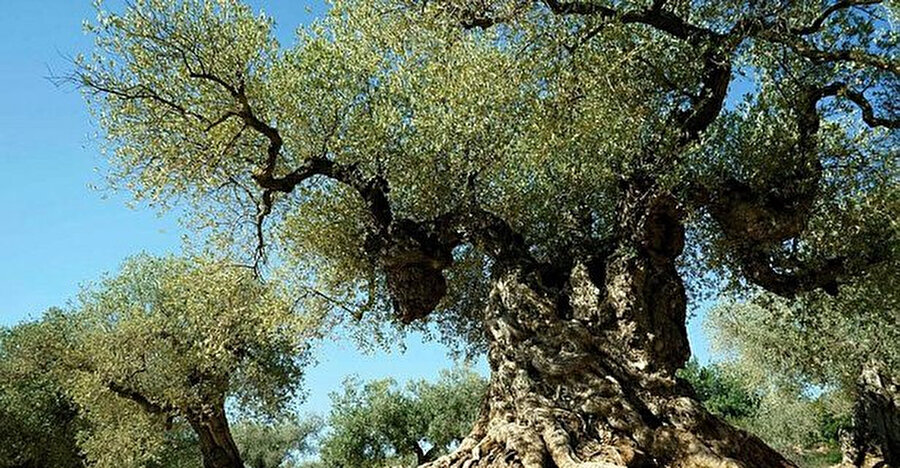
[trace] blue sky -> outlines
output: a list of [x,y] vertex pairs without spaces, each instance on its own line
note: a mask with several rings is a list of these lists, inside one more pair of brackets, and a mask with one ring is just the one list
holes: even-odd
[[[46,78],[54,74],[64,74],[72,68],[67,58],[90,50],[90,39],[81,32],[82,20],[94,17],[90,0],[5,0],[0,18],[0,178],[0,319],[0,327],[38,316],[49,306],[64,304],[77,293],[79,284],[115,270],[124,257],[143,251],[157,254],[179,251],[184,233],[174,213],[159,214],[145,206],[128,208],[129,194],[90,189],[90,185],[102,186],[105,163],[95,144],[95,127],[77,90],[56,86]],[[436,343],[424,343],[418,335],[409,338],[407,353],[362,355],[350,342],[326,343],[321,356],[321,364],[311,370],[306,381],[310,396],[303,409],[319,412],[328,411],[327,393],[338,389],[345,375],[357,374],[364,379],[391,376],[401,381],[410,378],[436,378],[439,369],[451,366],[444,347]],[[294,29],[325,10],[321,1],[284,0],[264,1],[251,1],[276,19],[278,36],[283,44],[292,44]],[[704,362],[708,356],[706,341],[699,325],[702,314],[688,326],[694,351]]]

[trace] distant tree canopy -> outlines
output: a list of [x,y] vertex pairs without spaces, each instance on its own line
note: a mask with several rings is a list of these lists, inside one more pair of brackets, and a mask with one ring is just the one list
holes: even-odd
[[379,468],[393,466],[418,466],[447,453],[468,434],[478,415],[487,387],[486,380],[467,368],[457,368],[451,371],[444,371],[437,382],[418,381],[408,383],[404,389],[391,379],[379,380],[363,383],[356,380],[346,380],[344,391],[332,395],[332,409],[328,420],[329,430],[321,441],[320,456],[324,465],[330,468],[352,467],[365,468]]
[[755,295],[744,301],[725,302],[712,310],[708,318],[708,328],[717,347],[726,352],[735,352],[759,373],[777,374],[785,378],[812,385],[835,385],[850,389],[854,387],[866,365],[876,363],[886,371],[896,373],[900,366],[900,330],[898,326],[900,306],[900,281],[896,276],[883,271],[884,277],[876,284],[864,283],[848,287],[838,299],[824,294],[788,301],[773,295]]
[[773,294],[788,303],[854,296],[862,283],[889,288],[898,264],[898,146],[900,71],[896,55],[900,36],[892,25],[900,16],[896,1],[488,0],[336,0],[325,17],[298,31],[296,43],[284,47],[273,38],[273,20],[237,0],[134,0],[117,12],[102,10],[89,27],[97,42],[93,52],[79,58],[73,78],[90,98],[112,165],[111,182],[158,206],[179,203],[193,208],[192,219],[220,253],[239,254],[264,277],[274,264],[292,269],[296,306],[316,316],[327,313],[368,325],[436,323],[447,342],[487,354],[493,373],[482,418],[458,449],[431,466],[473,465],[593,467],[597,464],[683,466],[741,462],[761,466],[791,466],[779,453],[714,417],[678,385],[675,373],[690,357],[685,325],[688,287],[698,288],[708,271],[728,280],[735,295]]
[[[24,324],[8,330],[0,330],[0,468],[35,468],[49,466],[61,468],[74,468],[83,466],[83,456],[77,440],[78,433],[86,427],[86,421],[79,414],[76,405],[51,374],[52,363],[44,360],[45,356],[36,345],[46,338],[37,324]],[[56,315],[60,312],[52,311],[48,315]]]
[[755,416],[759,408],[759,396],[753,394],[752,389],[737,376],[724,370],[720,365],[712,364],[702,367],[697,360],[692,359],[680,373],[680,376],[689,382],[697,394],[697,398],[715,415],[733,420]]
[[[2,345],[40,364],[50,385],[47,390],[60,389],[60,401],[75,405],[88,428],[79,444],[93,467],[166,466],[171,451],[183,446],[202,452],[205,468],[244,468],[226,420],[226,400],[234,399],[245,412],[277,415],[291,399],[300,382],[312,340],[320,334],[317,322],[299,314],[276,287],[259,282],[249,269],[200,258],[181,259],[140,256],[126,261],[119,273],[85,289],[73,310],[48,314],[42,321],[16,329]],[[183,434],[193,432],[193,442]],[[26,380],[32,386],[42,380]]]
[[808,387],[789,385],[779,376],[761,376],[755,373],[758,369],[748,367],[747,361],[728,361],[701,366],[693,359],[679,375],[693,386],[699,400],[713,413],[759,437],[804,467],[813,466],[831,466],[841,460],[840,434],[850,426],[851,407],[846,396],[840,389],[814,390]]
[[893,464],[900,462],[900,409],[900,373],[900,285],[895,274],[884,272],[878,281],[864,281],[845,288],[841,296],[813,295],[790,301],[771,295],[759,294],[741,302],[726,302],[713,309],[708,318],[708,326],[718,347],[738,356],[740,366],[749,373],[751,380],[781,387],[789,395],[797,395],[810,386],[833,390],[836,398],[845,400],[847,418],[852,415],[851,440],[845,446],[850,460],[860,465],[867,452],[871,452]]
[[247,468],[296,468],[302,466],[301,458],[308,458],[316,449],[314,442],[315,437],[322,429],[323,422],[317,418],[303,418],[293,415],[273,422],[241,421],[232,426],[234,438]]

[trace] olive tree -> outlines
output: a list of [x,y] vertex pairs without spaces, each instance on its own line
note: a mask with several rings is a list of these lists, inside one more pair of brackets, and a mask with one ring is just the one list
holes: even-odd
[[477,417],[487,384],[484,378],[468,368],[457,368],[450,371],[444,371],[437,382],[419,381],[409,382],[404,389],[391,379],[378,380],[362,383],[354,379],[345,380],[343,392],[331,394],[332,407],[328,422],[328,433],[322,438],[319,449],[321,461],[328,467],[360,467],[419,466],[449,452],[452,447],[463,440]]
[[753,417],[759,409],[760,404],[759,397],[751,386],[746,384],[742,378],[740,372],[736,372],[729,366],[718,363],[712,363],[702,367],[696,359],[691,359],[679,373],[692,387],[696,393],[696,398],[711,412],[732,422],[739,422],[744,419]]
[[302,466],[300,459],[314,451],[314,440],[317,434],[321,431],[323,423],[316,417],[302,418],[294,415],[274,421],[238,421],[233,427],[234,439],[248,468],[290,468]]
[[832,388],[811,389],[808,385],[799,385],[794,381],[788,381],[771,369],[764,376],[761,368],[750,365],[747,359],[715,362],[701,367],[696,360],[691,360],[679,374],[693,386],[698,398],[710,412],[717,415],[757,436],[802,466],[806,466],[804,458],[817,457],[824,459],[840,458],[838,439],[839,432],[848,426],[849,418],[849,409],[842,391]]
[[436,324],[447,340],[486,350],[493,374],[482,414],[459,449],[430,466],[600,467],[605,466],[785,466],[790,464],[765,444],[706,412],[674,374],[690,357],[686,328],[687,285],[713,267],[739,287],[754,285],[778,295],[842,294],[842,285],[896,255],[897,65],[896,2],[872,0],[803,1],[569,0],[336,0],[326,18],[300,31],[294,46],[282,46],[272,37],[272,19],[235,0],[136,0],[119,12],[102,11],[91,29],[98,39],[94,53],[81,59],[73,77],[87,94],[103,130],[112,165],[111,181],[154,203],[192,205],[199,228],[211,228],[213,242],[246,253],[261,272],[272,255],[305,272],[298,296],[348,317],[373,323]]
[[190,457],[174,457],[175,452],[200,454],[205,468],[245,468],[230,428],[225,403],[232,399],[242,411],[278,415],[291,400],[301,380],[311,341],[318,333],[317,322],[299,314],[274,284],[261,283],[249,269],[199,258],[186,258],[137,256],[125,262],[121,271],[84,290],[74,309],[44,323],[47,358],[52,362],[51,373],[81,410],[90,427],[80,444],[91,463],[98,467],[167,466],[176,458],[191,466]]
[[888,263],[870,273],[879,281],[860,281],[844,286],[841,296],[833,297],[826,294],[812,294],[796,300],[789,300],[766,294],[753,296],[744,301],[725,303],[714,309],[707,320],[716,345],[737,355],[742,368],[755,375],[754,379],[790,388],[816,386],[833,389],[853,402],[853,429],[844,448],[847,460],[859,467],[869,452],[892,465],[900,464],[900,395],[898,391],[900,362],[900,286],[896,277],[897,263]]
[[[78,433],[86,428],[84,418],[80,417],[74,402],[51,376],[49,370],[50,364],[37,346],[38,341],[46,338],[37,323],[28,323],[0,331],[0,468],[36,468],[46,466],[62,468],[76,468],[84,466],[83,454],[77,443]],[[51,311],[49,315],[58,313]]]

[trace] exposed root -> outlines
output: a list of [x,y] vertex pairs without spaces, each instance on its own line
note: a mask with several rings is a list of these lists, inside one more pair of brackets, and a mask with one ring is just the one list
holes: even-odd
[[562,468],[626,468],[625,466],[603,462],[585,462],[579,461],[575,455],[569,436],[562,428],[557,428],[549,427],[544,430],[543,438],[550,456],[557,467]]

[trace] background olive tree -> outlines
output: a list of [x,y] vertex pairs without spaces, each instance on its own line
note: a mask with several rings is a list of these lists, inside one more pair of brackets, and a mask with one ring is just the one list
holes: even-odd
[[461,367],[442,372],[436,383],[423,380],[408,383],[403,388],[391,379],[362,382],[352,379],[346,380],[343,392],[332,394],[332,407],[328,421],[329,431],[323,436],[319,448],[320,459],[327,467],[366,467],[417,466],[433,460],[458,445],[466,436],[474,423],[485,395],[487,384],[485,379],[468,368]]
[[709,317],[709,329],[719,347],[738,356],[740,366],[748,372],[751,380],[778,386],[795,395],[811,387],[829,390],[842,408],[843,416],[852,421],[848,428],[844,447],[847,460],[858,465],[870,454],[896,465],[900,453],[900,396],[897,392],[900,364],[900,303],[894,265],[889,265],[885,271],[872,271],[878,281],[862,282],[846,290],[837,298],[822,294],[791,301],[768,295],[754,296],[745,301],[726,303],[714,309]]
[[202,455],[204,468],[244,468],[229,426],[226,404],[233,401],[244,413],[277,416],[286,409],[299,385],[313,340],[321,333],[317,318],[299,314],[275,283],[264,284],[248,269],[208,259],[140,256],[127,260],[118,273],[86,288],[71,310],[49,314],[42,321],[22,327],[36,332],[18,339],[16,346],[45,368],[45,377],[76,407],[88,430],[79,432],[79,447],[93,467],[161,466],[176,461],[192,466],[195,460],[173,454],[182,450]]

